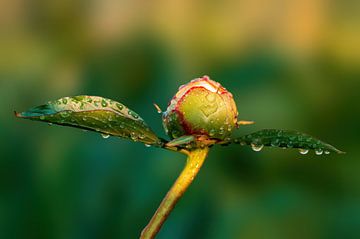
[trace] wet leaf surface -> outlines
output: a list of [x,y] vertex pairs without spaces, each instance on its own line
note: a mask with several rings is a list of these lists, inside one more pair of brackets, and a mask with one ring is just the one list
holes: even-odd
[[232,142],[242,145],[250,145],[254,151],[259,151],[265,146],[287,148],[298,148],[301,154],[305,154],[309,152],[309,150],[314,150],[317,155],[325,154],[329,154],[331,152],[340,153],[344,153],[333,146],[322,141],[316,138],[301,132],[288,130],[270,129],[265,129],[249,134],[245,135],[235,139],[232,139]]
[[76,127],[101,133],[104,139],[110,136],[115,136],[125,138],[144,143],[148,145],[161,146],[162,142],[156,135],[147,125],[139,115],[122,104],[112,100],[96,96],[84,96],[66,97],[52,101],[50,101],[46,104],[35,107],[21,113],[16,113],[17,117],[22,118],[66,126]]

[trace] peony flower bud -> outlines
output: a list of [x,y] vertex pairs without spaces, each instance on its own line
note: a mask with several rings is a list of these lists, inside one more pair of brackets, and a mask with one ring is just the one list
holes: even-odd
[[166,133],[173,139],[185,135],[206,136],[213,139],[222,140],[230,136],[237,123],[238,112],[232,94],[218,83],[212,80],[207,76],[195,79],[188,83],[180,87],[178,91],[169,104],[167,110],[163,115],[163,123]]

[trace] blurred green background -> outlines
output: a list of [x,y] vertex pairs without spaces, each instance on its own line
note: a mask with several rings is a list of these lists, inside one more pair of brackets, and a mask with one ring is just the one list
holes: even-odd
[[151,104],[156,101],[164,110],[180,84],[205,74],[218,81],[233,93],[240,113],[240,119],[257,121],[255,125],[243,127],[237,133],[245,133],[265,128],[295,129],[312,134],[346,151],[346,155],[317,156],[312,152],[304,156],[295,150],[267,149],[255,153],[249,148],[237,146],[214,147],[200,174],[163,227],[158,238],[207,238],[211,239],[244,238],[360,238],[360,152],[359,148],[360,118],[359,96],[360,84],[360,2],[333,0],[303,0],[293,1],[271,0],[180,1],[100,0],[79,1],[5,0],[0,3],[0,238],[52,238],[56,239],[137,238],[184,165],[184,156],[113,137],[105,140],[96,133],[16,119],[13,115],[13,110],[21,111],[59,97],[84,94],[104,96],[121,102],[138,112],[160,136],[165,137],[160,118]]

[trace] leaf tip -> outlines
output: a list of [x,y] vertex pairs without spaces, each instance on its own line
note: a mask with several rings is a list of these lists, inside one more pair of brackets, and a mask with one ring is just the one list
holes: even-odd
[[14,116],[18,118],[23,118],[22,114],[16,111],[14,111]]
[[346,152],[339,150],[337,150],[337,153],[340,154],[346,154]]

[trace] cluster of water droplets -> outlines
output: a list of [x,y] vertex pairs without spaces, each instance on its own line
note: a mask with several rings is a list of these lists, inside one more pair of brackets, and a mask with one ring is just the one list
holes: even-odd
[[[257,152],[261,151],[264,147],[265,146],[277,147],[281,147],[284,149],[297,147],[295,141],[286,141],[278,139],[278,138],[274,139],[269,143],[265,145],[260,141],[262,140],[258,138],[254,138],[249,135],[242,139],[234,139],[233,142],[239,144],[243,146],[246,145],[250,145],[252,149],[256,152]],[[326,154],[326,155],[330,154],[330,151],[323,148],[324,147],[319,147],[319,144],[313,145],[312,145],[311,149],[314,149],[314,153],[317,155],[321,155]],[[306,147],[302,148],[298,148],[299,152],[299,153],[304,155],[309,153],[310,152],[310,148],[304,148]],[[291,138],[294,140],[295,140],[295,138]]]

